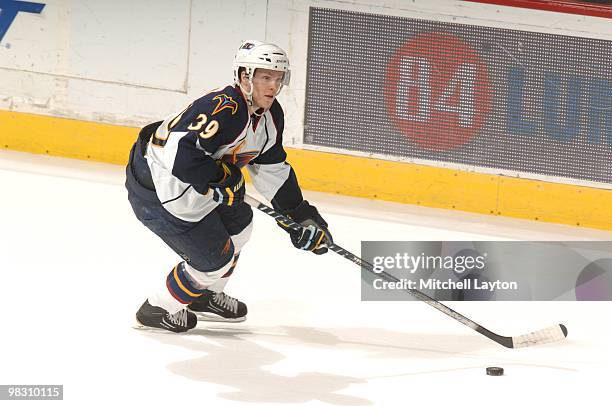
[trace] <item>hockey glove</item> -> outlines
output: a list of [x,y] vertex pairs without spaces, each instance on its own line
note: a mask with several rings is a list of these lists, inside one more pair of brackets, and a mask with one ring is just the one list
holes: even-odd
[[293,230],[281,222],[277,224],[290,234],[291,241],[296,248],[311,251],[318,255],[325,254],[328,250],[328,245],[334,242],[327,228],[328,224],[320,215],[317,209],[304,200],[299,206],[292,210],[285,211],[284,214],[296,222],[303,226],[301,230]]
[[212,191],[212,199],[221,205],[232,206],[238,205],[244,201],[245,191],[245,185],[243,176],[241,170],[234,164],[218,161],[217,163],[220,165],[224,172],[224,176],[220,181],[209,183],[209,187]]

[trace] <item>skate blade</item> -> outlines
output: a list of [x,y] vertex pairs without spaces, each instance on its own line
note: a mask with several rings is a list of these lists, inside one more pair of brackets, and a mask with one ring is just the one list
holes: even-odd
[[220,317],[222,316],[214,315],[202,314],[196,313],[196,314],[198,321],[214,322],[233,323],[238,323],[243,322],[246,320],[246,316],[241,317],[239,318],[231,319]]
[[135,319],[135,322],[133,326],[132,324],[132,328],[136,330],[156,333],[161,334],[168,334],[173,335],[182,334],[191,331],[195,330],[196,328],[189,330],[185,332],[175,332],[161,328],[157,327],[153,327],[144,325],[137,320],[139,319]]

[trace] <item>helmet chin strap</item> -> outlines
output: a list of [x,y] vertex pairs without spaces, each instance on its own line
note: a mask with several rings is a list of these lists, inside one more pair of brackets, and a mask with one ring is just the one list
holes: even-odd
[[238,83],[241,90],[246,97],[246,100],[249,107],[253,107],[253,101],[252,97],[253,93],[253,88],[254,90],[252,79],[249,77],[247,77],[250,86],[250,90],[248,91],[244,88],[241,82]]
[[251,77],[247,75],[247,79],[250,86],[250,90],[248,91],[243,87],[242,83],[239,83],[239,86],[243,93],[246,97],[247,104],[250,109],[252,109],[254,114],[258,116],[261,116],[265,111],[261,108],[255,109],[255,105],[253,101],[253,91],[254,87],[253,85],[252,78]]
[[[247,79],[250,86],[250,91],[246,91],[246,90],[242,85],[242,83],[239,83],[239,86],[246,98],[247,103],[249,107],[253,110],[253,114],[259,117],[265,113],[267,109],[260,107],[255,110],[256,105],[254,104],[253,97],[253,91],[254,87],[253,82],[251,76],[247,74]],[[275,96],[279,95],[284,85],[281,84]]]

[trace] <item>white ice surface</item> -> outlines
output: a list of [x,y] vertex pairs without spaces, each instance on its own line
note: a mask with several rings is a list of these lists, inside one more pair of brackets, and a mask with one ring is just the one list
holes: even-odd
[[[226,292],[247,302],[250,314],[245,324],[200,323],[195,331],[180,335],[133,330],[134,314],[148,293],[161,283],[179,258],[135,219],[127,202],[122,167],[0,151],[0,182],[3,187],[0,216],[0,254],[1,261],[0,302],[3,311],[0,321],[0,384],[64,384],[64,405],[107,404],[147,405],[290,404],[384,405],[399,404],[427,405],[588,404],[608,399],[611,356],[610,302],[452,302],[448,305],[504,336],[521,334],[561,322],[569,328],[569,338],[561,343],[511,350],[502,347],[420,302],[360,302],[359,267],[332,253],[321,257],[293,249],[287,237],[267,216],[256,212],[253,237],[245,249]],[[422,240],[583,239],[612,240],[612,233],[585,229],[308,193],[330,224],[337,243],[358,254],[361,240]],[[504,377],[489,377],[484,373],[487,366],[505,367]]]

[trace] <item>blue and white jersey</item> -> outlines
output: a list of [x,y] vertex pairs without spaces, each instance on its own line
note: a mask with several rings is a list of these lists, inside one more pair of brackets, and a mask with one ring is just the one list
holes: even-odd
[[233,85],[213,91],[196,100],[180,113],[171,115],[164,120],[152,136],[146,151],[146,157],[158,197],[167,211],[179,219],[196,223],[218,206],[212,199],[208,184],[222,179],[224,173],[215,161],[222,160],[248,169],[255,188],[279,209],[293,209],[303,200],[294,171],[286,161],[286,153],[281,145],[284,126],[284,112],[276,99],[270,109],[260,116],[249,116],[246,101],[240,89]]

